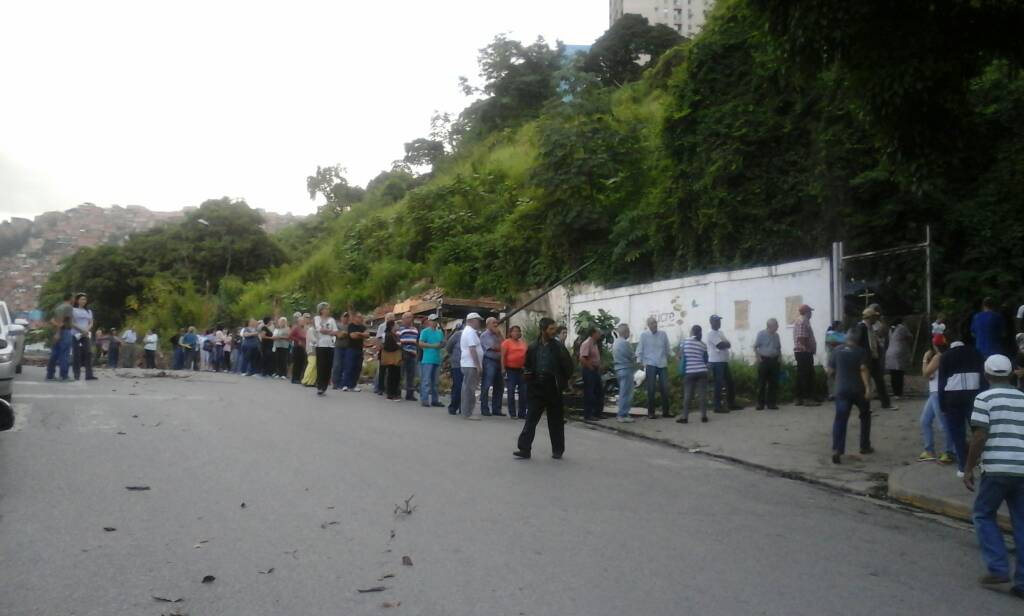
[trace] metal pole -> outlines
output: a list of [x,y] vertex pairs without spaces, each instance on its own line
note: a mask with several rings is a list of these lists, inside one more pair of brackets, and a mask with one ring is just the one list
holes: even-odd
[[844,316],[844,271],[843,242],[833,242],[832,267],[832,295],[833,299],[831,312],[833,321],[842,321]]
[[534,303],[557,287],[573,277],[594,263],[598,259],[595,257],[553,284],[537,295],[501,319],[501,323],[506,323],[514,316],[518,313]]
[[932,317],[933,304],[932,293],[932,274],[931,251],[931,232],[930,225],[926,225],[926,237],[925,246],[926,268],[926,321]]

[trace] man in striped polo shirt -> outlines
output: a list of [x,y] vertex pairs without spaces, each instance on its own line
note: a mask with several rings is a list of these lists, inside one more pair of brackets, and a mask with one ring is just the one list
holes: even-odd
[[991,388],[978,394],[970,421],[974,429],[963,480],[966,487],[973,492],[975,486],[973,471],[980,459],[982,474],[973,512],[973,522],[983,558],[989,573],[980,579],[982,586],[996,586],[1011,583],[1010,567],[1005,543],[997,521],[997,513],[1003,502],[1007,504],[1015,538],[1017,562],[1011,593],[1019,598],[1024,598],[1024,393],[1009,386],[1013,365],[1005,355],[994,354],[985,361],[984,368]]
[[401,371],[404,377],[406,394],[404,399],[415,402],[416,378],[418,370],[419,338],[419,331],[413,322],[414,316],[412,312],[404,312],[397,333],[401,347],[402,355]]

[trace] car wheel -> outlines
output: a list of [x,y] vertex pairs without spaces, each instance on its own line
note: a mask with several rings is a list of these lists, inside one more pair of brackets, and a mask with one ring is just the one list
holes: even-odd
[[6,396],[0,396],[0,431],[10,430],[14,424],[14,414],[10,395]]

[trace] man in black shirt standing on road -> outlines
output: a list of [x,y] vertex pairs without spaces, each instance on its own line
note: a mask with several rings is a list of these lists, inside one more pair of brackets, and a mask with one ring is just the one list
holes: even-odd
[[518,449],[514,452],[514,456],[521,459],[529,459],[537,425],[542,414],[546,411],[553,458],[560,459],[565,449],[564,438],[563,403],[562,392],[571,378],[573,371],[572,363],[560,342],[555,338],[556,326],[551,318],[542,318],[539,323],[540,338],[528,347],[524,368],[524,378],[528,385],[529,408],[525,424],[518,440]]

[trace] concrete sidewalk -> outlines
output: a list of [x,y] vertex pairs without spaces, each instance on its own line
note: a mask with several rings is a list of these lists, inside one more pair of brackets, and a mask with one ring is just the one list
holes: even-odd
[[612,407],[606,408],[606,419],[594,425],[600,428],[664,443],[690,451],[737,462],[789,477],[823,485],[851,493],[892,499],[918,508],[969,521],[973,498],[956,475],[956,466],[915,461],[922,450],[919,420],[925,397],[913,397],[895,401],[900,410],[882,410],[876,401],[872,402],[872,444],[875,454],[858,454],[859,421],[855,410],[848,425],[847,452],[838,466],[831,462],[831,435],[835,405],[827,402],[818,407],[783,406],[777,411],[756,411],[752,406],[726,414],[709,413],[710,423],[700,423],[699,414],[691,412],[689,424],[680,424],[673,419],[646,419],[646,409],[634,408],[631,413],[636,423],[617,423]]

